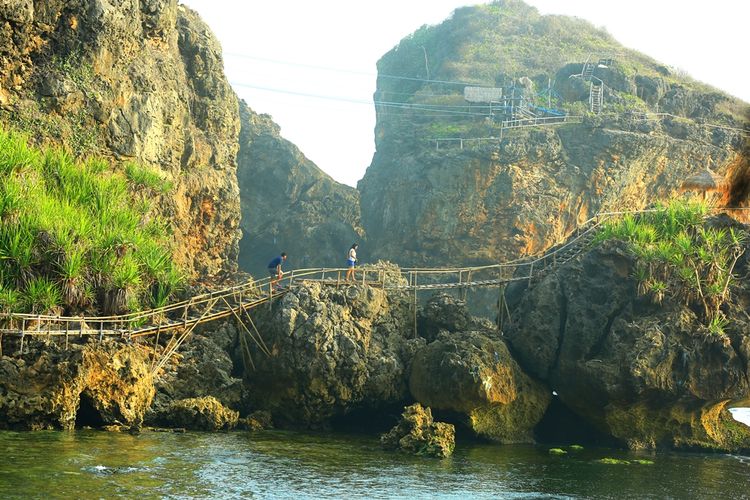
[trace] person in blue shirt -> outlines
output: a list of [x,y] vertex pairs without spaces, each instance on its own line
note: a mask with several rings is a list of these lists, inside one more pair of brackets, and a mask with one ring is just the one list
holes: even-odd
[[283,277],[282,264],[286,260],[287,256],[286,252],[282,252],[279,256],[276,257],[268,263],[268,269],[269,275],[271,279],[271,287],[275,289],[281,288],[276,286]]

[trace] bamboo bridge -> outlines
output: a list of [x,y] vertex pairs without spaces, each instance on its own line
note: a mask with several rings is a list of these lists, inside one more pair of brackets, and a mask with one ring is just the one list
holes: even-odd
[[[250,315],[250,311],[281,297],[296,287],[313,282],[329,287],[372,286],[395,292],[412,294],[415,328],[418,291],[458,289],[465,291],[477,288],[498,288],[501,299],[505,286],[511,282],[535,280],[576,257],[589,247],[601,224],[607,220],[626,214],[641,213],[651,210],[625,212],[610,212],[598,214],[579,226],[569,241],[535,257],[524,258],[498,264],[458,268],[405,268],[397,271],[373,266],[359,268],[356,281],[345,281],[346,268],[317,268],[293,270],[285,273],[275,290],[270,279],[252,280],[222,289],[196,295],[185,300],[157,308],[119,315],[86,317],[15,313],[0,315],[0,357],[4,338],[15,338],[22,354],[26,339],[38,339],[56,343],[67,349],[70,342],[93,338],[101,341],[109,337],[150,344],[149,338],[153,338],[154,357],[153,374],[162,368],[199,325],[226,318],[235,318],[243,331],[266,355],[270,353]],[[169,335],[169,341],[159,354],[161,337]],[[498,300],[498,318],[502,317],[502,300]]]

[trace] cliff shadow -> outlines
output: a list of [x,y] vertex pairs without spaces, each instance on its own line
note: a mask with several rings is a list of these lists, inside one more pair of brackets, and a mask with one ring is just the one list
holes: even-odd
[[534,436],[537,442],[547,444],[560,444],[564,445],[581,444],[610,447],[622,447],[622,443],[611,436],[600,431],[594,426],[568,408],[557,396],[553,397],[542,419],[534,429]]

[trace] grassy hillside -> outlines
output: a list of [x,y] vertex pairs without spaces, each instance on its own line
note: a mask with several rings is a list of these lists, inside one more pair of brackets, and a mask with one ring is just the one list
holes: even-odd
[[19,133],[0,131],[0,312],[20,312],[64,314],[97,313],[114,314],[165,304],[181,282],[180,272],[172,262],[169,229],[164,221],[153,215],[152,200],[172,187],[155,173],[134,164],[127,165],[123,172],[115,172],[106,161],[96,158],[81,162],[75,160],[66,152],[54,149],[40,150],[29,146],[28,138]]
[[589,114],[589,82],[570,76],[580,74],[586,61],[612,60],[605,66],[596,65],[593,76],[602,80],[605,86],[602,114],[620,114],[624,112],[664,112],[692,120],[703,120],[738,127],[747,124],[750,109],[747,105],[689,77],[682,72],[622,46],[608,33],[581,19],[563,16],[544,15],[519,0],[499,0],[490,4],[457,9],[449,19],[436,26],[424,26],[404,39],[378,62],[379,79],[376,100],[390,104],[378,108],[380,125],[387,121],[391,127],[380,129],[384,134],[396,130],[403,136],[404,127],[399,128],[400,121],[407,121],[405,128],[416,127],[416,134],[425,137],[487,137],[496,132],[488,105],[467,104],[462,95],[465,85],[501,88],[538,106],[555,108],[573,115]]

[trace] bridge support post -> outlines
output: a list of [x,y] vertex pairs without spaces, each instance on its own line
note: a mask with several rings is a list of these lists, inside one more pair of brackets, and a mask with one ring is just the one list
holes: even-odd
[[25,332],[26,328],[25,329],[26,320],[24,319],[22,319],[21,324],[21,354],[23,350],[23,336]]
[[417,309],[418,305],[417,296],[417,272],[415,271],[413,275],[414,288],[413,307],[414,332],[414,338],[417,338],[418,334],[417,327]]

